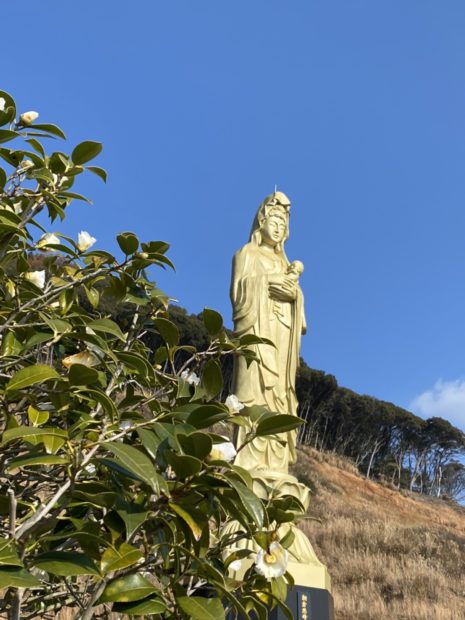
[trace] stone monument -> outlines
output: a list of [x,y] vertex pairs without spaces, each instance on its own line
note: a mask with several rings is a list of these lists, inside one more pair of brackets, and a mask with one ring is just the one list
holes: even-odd
[[[244,357],[236,358],[233,376],[232,391],[245,406],[259,405],[279,414],[297,415],[297,400],[295,388],[296,373],[299,362],[301,335],[306,332],[303,294],[298,280],[304,268],[300,261],[289,262],[284,250],[284,245],[289,236],[290,201],[284,193],[276,191],[261,203],[254,220],[249,241],[234,256],[231,287],[234,326],[236,335],[254,334],[272,341],[276,345],[261,344],[253,346],[259,361],[248,366]],[[289,473],[289,466],[296,461],[297,430],[279,435],[279,440],[268,437],[258,437],[239,450],[235,463],[253,474],[255,492],[263,498],[277,494],[294,495],[307,508],[309,504],[309,489]],[[290,590],[287,603],[293,611],[295,618],[326,620],[332,617],[332,607],[330,579],[326,568],[318,559],[308,539],[302,531],[294,525],[284,525],[278,533],[281,540],[291,528],[295,537],[289,549],[288,572],[293,576],[296,586]],[[240,449],[248,429],[241,426],[236,437],[236,447]],[[272,617],[280,618],[280,612],[275,610]]]

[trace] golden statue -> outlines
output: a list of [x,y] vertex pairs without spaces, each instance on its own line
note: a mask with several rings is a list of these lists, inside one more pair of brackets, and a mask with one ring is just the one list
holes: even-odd
[[[233,263],[231,293],[235,333],[238,337],[250,333],[274,342],[274,347],[268,344],[252,345],[259,360],[248,365],[243,357],[236,357],[231,390],[245,406],[259,405],[278,414],[297,415],[297,400],[295,388],[296,373],[299,362],[301,335],[306,333],[303,296],[298,279],[303,270],[303,264],[299,261],[289,262],[284,250],[284,245],[289,236],[290,201],[284,193],[276,191],[262,202],[254,219],[249,242],[236,253]],[[238,450],[235,463],[251,472],[254,478],[254,488],[257,494],[264,498],[279,494],[296,496],[307,509],[310,500],[309,489],[288,472],[289,465],[295,463],[297,430],[273,437],[259,437],[242,447],[249,428],[240,427],[235,439]],[[330,582],[326,569],[317,558],[309,541],[302,531],[291,524],[281,527],[281,538],[291,527],[296,538],[289,550],[293,558],[289,570],[299,584],[330,590]]]
[[[289,262],[284,251],[284,244],[289,235],[289,223],[290,201],[282,192],[276,192],[262,202],[255,217],[249,241],[234,257],[231,290],[235,331],[237,337],[249,333],[272,340],[276,347],[264,344],[254,346],[260,363],[253,363],[248,367],[244,358],[237,358],[234,371],[232,390],[244,405],[262,405],[272,412],[297,415],[297,401],[295,389],[295,380],[299,359],[301,335],[306,331],[302,292],[297,279],[304,268],[300,261]],[[287,446],[267,438],[258,438],[239,452],[235,463],[244,467],[287,473],[289,464],[296,462],[296,430],[287,433]],[[236,440],[238,446],[243,443],[246,429],[241,429]]]

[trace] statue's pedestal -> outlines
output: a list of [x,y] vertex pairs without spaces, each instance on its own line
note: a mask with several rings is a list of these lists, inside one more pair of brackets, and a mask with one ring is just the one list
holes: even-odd
[[[288,594],[286,602],[292,613],[295,620],[333,620],[333,603],[331,593],[331,581],[326,566],[318,559],[308,538],[297,526],[291,523],[282,525],[278,531],[278,538],[282,540],[291,529],[294,535],[294,540],[288,549],[289,559],[287,570],[294,579],[295,585],[288,588]],[[306,511],[310,501],[310,490],[292,475],[276,472],[258,471],[253,474],[254,484],[253,489],[256,495],[266,500],[272,496],[291,495],[299,499]],[[277,607],[269,613],[270,620],[284,620],[286,615]],[[240,579],[252,564],[253,560],[243,560],[241,569],[234,576]],[[252,541],[247,541],[246,546],[258,551],[259,547]]]

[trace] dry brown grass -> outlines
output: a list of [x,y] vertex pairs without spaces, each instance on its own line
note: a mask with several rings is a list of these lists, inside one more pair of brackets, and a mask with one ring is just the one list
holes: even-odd
[[309,482],[314,491],[310,512],[322,522],[309,521],[302,527],[311,540],[320,559],[327,565],[332,578],[336,620],[465,620],[465,509],[440,500],[433,500],[398,491],[362,478],[351,462],[336,456],[306,449],[302,451],[294,472],[302,482]]

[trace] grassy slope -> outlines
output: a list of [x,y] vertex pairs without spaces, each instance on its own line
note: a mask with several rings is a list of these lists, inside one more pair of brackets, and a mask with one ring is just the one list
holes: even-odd
[[303,525],[319,557],[327,566],[332,578],[336,620],[465,620],[465,510],[443,500],[425,498],[395,490],[363,478],[352,464],[340,458],[306,449],[301,452],[294,472],[302,482],[308,483],[315,490],[309,513],[322,521],[310,521]]

